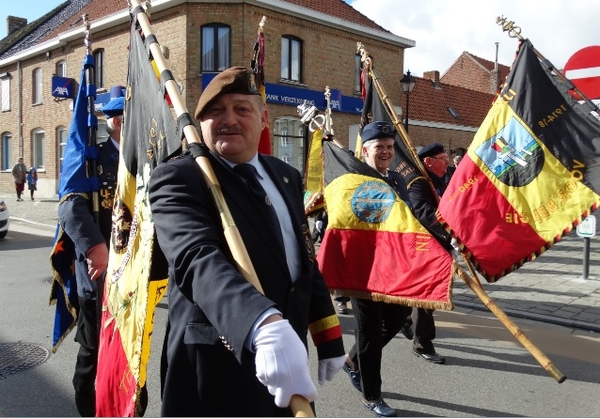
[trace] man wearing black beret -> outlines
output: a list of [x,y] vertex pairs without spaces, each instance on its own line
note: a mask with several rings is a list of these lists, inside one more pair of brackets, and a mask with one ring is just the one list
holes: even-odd
[[[451,251],[453,248],[451,244],[452,237],[439,223],[436,216],[439,198],[435,196],[427,179],[423,176],[418,176],[407,185],[411,203],[413,207],[413,214],[447,250]],[[413,352],[428,362],[439,364],[445,364],[445,358],[436,352],[432,341],[435,337],[435,324],[433,314],[434,310],[414,307],[412,311],[413,329]],[[442,178],[446,172],[449,164],[449,157],[441,143],[434,143],[425,146],[417,152],[425,167],[435,189],[435,192],[440,198],[446,189],[446,185]]]
[[[170,266],[168,323],[162,358],[161,379],[163,416],[263,416],[288,416],[292,413],[289,407],[292,395],[300,395],[311,401],[316,399],[318,391],[311,380],[307,349],[307,331],[311,332],[318,358],[318,382],[330,381],[343,366],[345,358],[340,325],[324,280],[318,269],[309,227],[304,211],[302,178],[298,171],[280,159],[257,153],[261,133],[267,122],[267,111],[257,88],[252,70],[242,67],[234,67],[217,74],[200,95],[195,115],[200,122],[203,145],[192,144],[186,155],[157,166],[150,180],[149,197],[158,240]],[[230,249],[222,224],[221,217],[195,158],[201,154],[209,160],[263,290],[264,295],[242,276]]]

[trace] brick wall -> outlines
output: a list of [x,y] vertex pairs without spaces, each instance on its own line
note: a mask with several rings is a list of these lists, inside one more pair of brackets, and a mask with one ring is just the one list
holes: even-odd
[[[292,35],[303,40],[303,87],[323,92],[327,85],[347,96],[354,95],[354,59],[357,41],[362,42],[373,57],[376,70],[388,93],[395,103],[400,103],[401,89],[397,80],[402,76],[403,52],[401,48],[336,29],[247,4],[223,4],[187,3],[152,15],[152,28],[160,44],[168,49],[167,65],[172,71],[176,80],[184,86],[182,97],[188,109],[193,113],[201,90],[200,51],[200,29],[202,25],[215,22],[231,25],[231,65],[250,65],[259,22],[263,15],[267,17],[265,28],[266,49],[265,70],[267,83],[280,83],[280,40],[282,35]],[[79,80],[84,51],[83,39],[79,38],[62,47],[51,51],[48,57],[44,53],[21,62],[20,77],[16,63],[0,68],[0,73],[7,71],[11,73],[11,109],[7,112],[0,112],[0,133],[11,132],[13,137],[11,160],[14,165],[21,153],[28,168],[33,164],[33,130],[39,128],[45,131],[45,171],[39,171],[37,198],[55,198],[58,182],[58,164],[59,148],[57,140],[57,128],[70,126],[72,99],[56,102],[51,95],[51,77],[58,61],[67,60],[67,77]],[[129,24],[124,24],[99,32],[92,31],[93,50],[104,49],[104,87],[126,84],[129,36]],[[348,133],[351,126],[359,123],[360,115],[347,114],[334,111],[333,118],[336,137],[345,146],[349,145]],[[41,68],[43,73],[43,98],[41,104],[32,105],[32,73],[35,68]],[[281,116],[299,116],[295,107],[269,103],[269,124]],[[12,196],[15,187],[9,170],[0,173],[0,194]],[[19,82],[22,82],[22,121],[23,151],[19,150],[18,116],[19,112]]]

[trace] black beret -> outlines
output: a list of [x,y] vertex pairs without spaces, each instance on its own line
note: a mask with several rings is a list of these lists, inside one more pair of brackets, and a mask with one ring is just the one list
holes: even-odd
[[394,138],[396,134],[396,130],[394,128],[389,122],[385,121],[374,121],[364,126],[361,135],[361,137],[363,144],[368,141],[380,138]]
[[116,97],[118,98],[113,98],[101,108],[101,111],[109,118],[117,116],[123,115],[124,103],[125,97]]
[[231,67],[215,76],[209,83],[203,91],[199,99],[196,110],[194,115],[196,119],[200,119],[201,115],[208,104],[219,96],[226,94],[234,93],[252,95],[261,95],[256,85],[254,73],[250,69],[243,67]]
[[427,157],[433,157],[444,152],[444,147],[442,144],[438,143],[433,143],[423,147],[423,148],[418,151],[418,155],[421,160],[422,158],[422,160]]

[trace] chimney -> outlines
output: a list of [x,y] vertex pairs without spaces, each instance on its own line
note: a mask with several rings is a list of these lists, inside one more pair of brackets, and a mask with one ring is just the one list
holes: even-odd
[[423,77],[424,79],[428,79],[432,81],[437,84],[438,83],[439,83],[440,76],[440,72],[436,70],[432,71],[428,71],[423,73]]
[[27,19],[13,16],[8,15],[10,16],[7,16],[7,35],[9,35],[13,32],[27,25],[28,22]]

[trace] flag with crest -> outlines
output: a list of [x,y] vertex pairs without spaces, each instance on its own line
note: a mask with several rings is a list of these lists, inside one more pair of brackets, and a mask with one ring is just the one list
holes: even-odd
[[328,225],[317,256],[319,266],[329,288],[339,290],[345,295],[407,305],[436,309],[452,309],[451,292],[454,266],[452,257],[420,223],[413,215],[410,208],[375,170],[340,147],[326,140],[323,144],[325,200],[328,217]]
[[529,40],[523,40],[520,45],[515,60],[504,85],[452,178],[439,204],[439,217],[465,246],[470,259],[488,282],[493,282],[538,256],[567,234],[598,206],[600,190],[600,117],[598,108],[589,100],[579,101],[571,94],[573,86],[571,82],[557,74],[549,61],[540,57]]
[[113,226],[102,316],[96,395],[97,416],[129,417],[141,414],[140,403],[141,389],[145,386],[155,308],[166,291],[168,281],[167,263],[157,244],[148,198],[148,186],[149,178],[154,167],[180,151],[180,139],[173,116],[152,66],[147,46],[134,22],[131,27],[128,78],[116,196],[113,211]]

